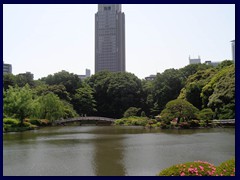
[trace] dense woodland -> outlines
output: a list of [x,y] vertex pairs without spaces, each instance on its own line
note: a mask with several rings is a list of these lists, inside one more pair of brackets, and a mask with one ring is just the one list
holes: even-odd
[[3,78],[4,91],[3,95],[4,117],[18,119],[23,123],[25,118],[32,119],[46,119],[51,122],[57,119],[80,116],[100,116],[105,117],[120,118],[131,115],[148,117],[153,118],[157,116],[161,118],[165,121],[169,121],[174,118],[195,119],[228,119],[235,118],[235,67],[232,61],[227,60],[215,67],[204,64],[197,64],[189,65],[179,69],[167,69],[162,73],[158,73],[156,79],[152,81],[141,80],[132,73],[113,73],[105,71],[97,73],[89,78],[81,81],[76,74],[70,73],[66,71],[62,71],[34,81],[30,76],[24,75],[19,75],[5,74]]

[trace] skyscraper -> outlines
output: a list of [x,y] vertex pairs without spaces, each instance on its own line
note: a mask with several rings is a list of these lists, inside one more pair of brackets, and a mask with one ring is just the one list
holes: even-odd
[[121,10],[121,4],[98,4],[98,11],[95,15],[95,73],[100,71],[107,70],[113,72],[125,72],[125,14]]

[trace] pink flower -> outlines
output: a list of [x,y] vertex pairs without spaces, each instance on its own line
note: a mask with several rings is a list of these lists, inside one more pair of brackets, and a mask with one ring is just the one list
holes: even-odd
[[203,166],[199,166],[200,170],[203,171],[204,171],[204,167]]
[[181,176],[185,176],[185,173],[183,172],[179,175]]

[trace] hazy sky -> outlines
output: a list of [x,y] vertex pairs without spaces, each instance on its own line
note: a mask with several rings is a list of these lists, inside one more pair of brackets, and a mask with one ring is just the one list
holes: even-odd
[[[152,74],[160,73],[169,68],[180,68],[189,64],[189,55],[193,58],[200,55],[202,62],[206,60],[219,61],[232,58],[230,41],[235,39],[235,5],[229,4],[184,5],[140,4],[123,4],[122,9],[125,14],[126,32],[126,71],[133,73],[141,79]],[[94,16],[97,11],[97,4],[48,5],[40,4],[28,5],[20,4],[16,5],[8,4],[3,4],[3,59],[4,63],[12,64],[13,74],[23,73],[28,71],[34,74],[34,80],[64,70],[77,74],[85,74],[85,69],[90,68],[93,75],[94,71],[94,25],[95,21]]]

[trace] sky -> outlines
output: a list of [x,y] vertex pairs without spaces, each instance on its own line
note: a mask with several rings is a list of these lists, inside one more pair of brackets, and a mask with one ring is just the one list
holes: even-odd
[[[152,74],[161,73],[165,70],[171,68],[179,69],[189,64],[189,57],[194,58],[200,56],[202,64],[205,60],[220,61],[232,58],[230,41],[235,39],[235,4],[193,4],[189,5],[179,4],[122,4],[122,10],[125,14],[126,52],[126,71],[135,74],[138,78],[142,79]],[[34,74],[34,80],[64,70],[78,75],[85,74],[85,68],[91,69],[91,74],[94,74],[94,48],[95,14],[97,11],[97,4],[7,4],[3,4],[3,61],[8,64],[12,64],[12,70],[14,75],[26,72],[30,72]]]

